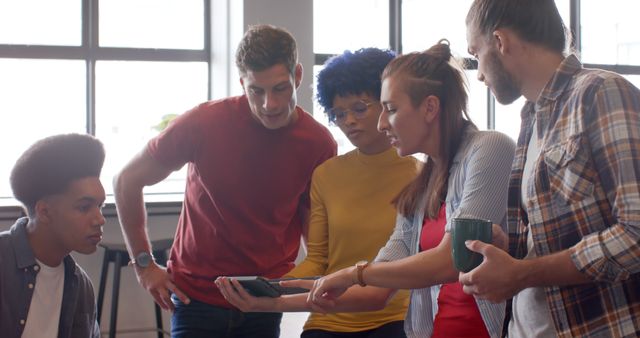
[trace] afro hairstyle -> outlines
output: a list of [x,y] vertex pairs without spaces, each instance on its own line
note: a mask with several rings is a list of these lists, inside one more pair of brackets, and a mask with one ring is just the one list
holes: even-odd
[[65,192],[72,181],[88,177],[99,177],[105,157],[105,151],[102,143],[94,137],[86,134],[62,134],[45,138],[36,142],[23,153],[16,162],[10,174],[10,184],[15,198],[25,206],[29,215],[34,215],[35,206],[38,201],[45,197]]
[[324,67],[317,75],[316,97],[319,104],[327,113],[333,106],[333,101],[336,96],[357,95],[366,93],[377,99],[380,99],[381,85],[381,74],[387,64],[396,56],[395,52],[388,50],[383,50],[376,48],[363,48],[354,52],[346,51],[342,54],[332,57],[325,62]]

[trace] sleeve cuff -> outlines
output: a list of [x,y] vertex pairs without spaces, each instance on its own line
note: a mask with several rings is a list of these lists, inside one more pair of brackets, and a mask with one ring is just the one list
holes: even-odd
[[574,246],[571,258],[574,264],[579,271],[585,274],[595,281],[615,282],[627,279],[629,276],[629,272],[621,267],[616,263],[607,259],[607,255],[598,234],[594,234],[585,238]]

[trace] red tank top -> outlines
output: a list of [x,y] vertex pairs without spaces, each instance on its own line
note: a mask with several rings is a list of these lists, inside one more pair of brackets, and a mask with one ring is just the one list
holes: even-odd
[[[462,291],[462,285],[458,282],[442,284],[438,298],[438,310],[434,322],[434,330],[431,338],[460,337],[489,337],[488,333],[476,303],[474,297],[466,294]],[[446,207],[443,203],[435,220],[425,218],[420,238],[420,251],[424,251],[437,247],[444,235],[446,220]]]

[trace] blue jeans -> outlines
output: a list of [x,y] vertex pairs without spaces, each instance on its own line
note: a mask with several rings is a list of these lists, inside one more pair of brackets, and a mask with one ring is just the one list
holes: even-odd
[[216,337],[251,338],[278,338],[280,334],[280,324],[283,313],[244,313],[234,309],[230,309],[214,306],[191,299],[190,304],[183,304],[174,294],[172,298],[175,308],[171,321],[171,336],[174,338],[212,338]]

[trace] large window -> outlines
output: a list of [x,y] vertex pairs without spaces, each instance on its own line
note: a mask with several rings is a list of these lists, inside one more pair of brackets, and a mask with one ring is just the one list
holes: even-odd
[[[352,5],[358,7],[357,11],[340,11],[349,14],[351,19],[337,18],[333,8],[338,5],[331,1],[315,0],[314,5],[314,51],[316,55],[316,73],[327,58],[344,50],[370,46],[388,48],[401,52],[409,52],[425,50],[443,37],[450,41],[454,56],[467,58],[465,17],[472,0],[443,1],[439,0],[395,0],[362,2],[354,1]],[[640,34],[640,23],[634,15],[640,8],[638,0],[615,0],[609,1],[585,0],[556,0],[559,11],[567,27],[572,31],[575,38],[575,49],[586,66],[612,70],[622,74],[637,86],[640,82]],[[482,129],[497,129],[516,139],[520,125],[520,110],[525,101],[521,98],[512,104],[507,106],[497,103],[484,84],[479,82],[472,62],[466,72],[470,87],[469,108],[472,120]],[[336,127],[331,130],[339,141],[340,154],[354,148]],[[337,34],[336,28],[341,28],[353,34]],[[327,121],[322,114],[317,114],[319,121]],[[365,31],[377,33],[374,42],[372,34],[361,33]],[[377,26],[371,27],[373,20],[378,20]]]
[[640,2],[636,0],[616,0],[602,1],[586,0],[581,2],[580,11],[582,17],[598,18],[598,20],[583,20],[580,24],[582,38],[580,42],[583,62],[594,64],[625,65],[631,65],[640,66],[640,23],[636,15],[640,9]]
[[[162,128],[164,121],[209,98],[209,62],[211,58],[208,40],[210,33],[209,0],[2,0],[0,4],[0,109],[2,119],[0,126],[0,172],[0,205],[13,205],[8,179],[10,170],[18,156],[36,140],[53,134],[74,132],[94,134],[104,142],[107,153],[102,179],[108,194],[112,193],[112,176]],[[147,200],[180,200],[184,187],[184,169],[173,174],[165,181],[144,191],[155,196]]]

